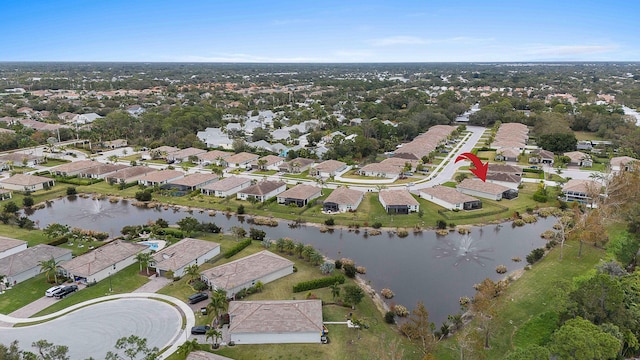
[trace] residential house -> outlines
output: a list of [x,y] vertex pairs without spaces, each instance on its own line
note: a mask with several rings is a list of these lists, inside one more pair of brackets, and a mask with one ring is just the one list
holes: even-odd
[[228,311],[230,316],[229,333],[231,341],[237,344],[264,344],[287,343],[320,343],[323,333],[322,300],[269,300],[267,301],[234,301],[230,302]]
[[197,155],[203,154],[207,152],[207,150],[200,149],[191,147],[187,148],[170,153],[167,156],[167,160],[171,162],[176,162],[180,163],[185,162],[189,162],[191,158],[197,159]]
[[3,200],[11,199],[12,197],[12,192],[9,190],[4,189],[0,189],[0,201],[5,201]]
[[94,283],[103,280],[136,262],[135,258],[138,253],[146,253],[150,251],[149,246],[124,241],[120,240],[116,240],[89,252],[62,263],[60,266],[62,272],[68,277],[80,282],[89,283]]
[[108,141],[103,141],[101,145],[102,145],[103,148],[110,149],[115,149],[122,148],[128,146],[128,141],[125,139],[118,139],[114,140]]
[[277,203],[286,205],[295,204],[299,207],[303,207],[307,205],[312,200],[321,196],[322,194],[322,189],[316,186],[303,184],[298,184],[292,188],[285,191],[281,193],[277,196]]
[[381,162],[379,163],[371,163],[364,166],[357,171],[358,174],[362,176],[389,178],[395,179],[401,175],[403,171],[403,168],[396,165]]
[[217,166],[221,166],[224,163],[224,159],[232,155],[234,153],[217,150],[213,150],[202,154],[197,155],[199,163],[203,166],[209,165],[213,164]]
[[285,162],[278,167],[279,171],[286,173],[298,174],[308,170],[315,161],[315,160],[311,159],[301,158],[297,158],[292,160]]
[[55,181],[50,178],[40,176],[24,174],[16,174],[6,179],[0,180],[0,188],[18,191],[35,191],[45,189],[49,189],[55,185]]
[[531,152],[529,158],[529,163],[536,164],[544,164],[553,165],[555,157],[554,153],[553,152],[541,149],[537,149],[532,151]]
[[419,211],[419,202],[413,197],[409,191],[405,190],[383,190],[379,192],[379,200],[387,213],[392,214],[407,214]]
[[103,117],[95,113],[87,113],[85,114],[79,114],[75,116],[72,118],[72,122],[80,125],[81,124],[87,124],[91,123],[97,119]]
[[17,284],[41,274],[41,261],[46,261],[52,258],[58,263],[64,261],[68,261],[72,259],[72,251],[64,248],[44,244],[41,244],[28,248],[3,258],[0,256],[0,274],[6,276],[6,281],[13,285]]
[[126,111],[132,116],[137,117],[145,112],[145,110],[142,106],[138,105],[132,105],[128,107],[127,106]]
[[206,185],[201,188],[202,193],[208,195],[212,195],[218,197],[225,197],[233,195],[242,190],[249,187],[252,183],[252,179],[241,177],[235,176],[231,176],[222,179],[216,182]]
[[627,156],[623,156],[619,157],[614,157],[610,159],[610,166],[612,172],[617,173],[623,171],[630,171],[636,169],[640,166],[640,160]]
[[520,166],[504,164],[489,163],[487,169],[487,173],[490,174],[502,173],[520,176],[522,176],[523,172],[523,168]]
[[134,166],[130,167],[127,167],[116,171],[106,176],[105,175],[105,180],[111,184],[127,184],[135,182],[139,179],[148,174],[158,171],[152,168],[145,166]]
[[310,168],[309,174],[312,176],[319,176],[323,178],[328,178],[336,176],[349,169],[346,163],[340,161],[334,160],[327,160],[315,165]]
[[518,158],[521,153],[521,151],[516,148],[504,147],[497,150],[496,152],[495,161],[517,162]]
[[185,269],[192,265],[200,266],[209,260],[220,254],[220,245],[215,242],[190,238],[184,238],[178,242],[153,254],[150,266],[155,269],[160,276],[164,276],[167,272],[171,271],[174,277],[181,277],[185,275]]
[[149,173],[143,176],[138,179],[138,184],[146,186],[159,186],[170,182],[176,180],[181,179],[186,175],[182,172],[177,170],[172,170],[166,169]]
[[232,155],[223,159],[223,161],[227,167],[234,168],[249,169],[251,162],[256,161],[261,157],[255,154],[244,152],[240,152],[240,153]]
[[272,155],[268,155],[251,162],[251,168],[259,170],[273,170],[277,171],[279,166],[283,164],[286,159],[278,156]]
[[77,176],[81,172],[88,169],[101,165],[101,163],[96,161],[90,160],[79,160],[56,166],[49,169],[49,173],[53,175],[65,177],[70,177]]
[[441,145],[445,144],[448,139],[457,128],[453,126],[445,125],[434,125],[425,132],[416,137],[411,142],[399,145],[399,146],[394,153],[394,157],[413,160],[420,160],[434,151]]
[[45,161],[44,157],[35,155],[14,152],[0,155],[0,163],[6,163],[9,167],[13,166],[22,167],[33,167]]
[[81,178],[102,179],[118,171],[130,167],[123,164],[110,164],[98,163],[96,166],[81,170],[76,175]]
[[562,186],[562,193],[561,200],[568,202],[575,201],[581,203],[589,204],[593,201],[592,197],[601,193],[602,185],[595,181],[591,180],[570,179],[569,181]]
[[169,154],[179,151],[180,149],[176,147],[170,146],[160,146],[160,147],[152,149],[146,152],[141,155],[142,160],[153,160],[162,159],[167,160]]
[[208,148],[212,148],[233,149],[233,140],[224,132],[219,128],[206,128],[205,131],[198,131],[197,136]]
[[257,183],[239,191],[236,195],[238,199],[243,200],[247,200],[254,199],[259,202],[264,202],[273,197],[278,195],[286,190],[286,183],[281,181],[273,181],[265,180]]
[[[0,259],[7,257],[27,249],[27,243],[26,241],[0,236]],[[0,272],[0,276],[4,273]]]
[[482,203],[480,200],[468,195],[461,193],[455,189],[445,186],[437,185],[431,188],[425,188],[420,190],[420,197],[445,208],[449,210],[473,210],[482,208]]
[[167,184],[161,186],[161,188],[166,189],[172,189],[180,191],[187,192],[194,191],[202,188],[202,187],[215,182],[219,179],[218,175],[214,174],[206,173],[195,173],[193,174],[189,174],[182,178],[168,182]]
[[585,167],[593,167],[593,162],[591,156],[587,154],[583,153],[579,151],[574,151],[568,152],[562,154],[570,159],[570,161],[568,165],[572,166]]
[[593,149],[593,145],[591,141],[587,140],[582,140],[584,141],[578,141],[577,145],[576,146],[577,150],[585,150],[590,151]]
[[323,202],[323,211],[330,213],[352,211],[356,211],[364,196],[364,192],[362,191],[351,189],[343,186],[335,189]]
[[273,253],[267,250],[266,250],[205,270],[201,272],[201,279],[214,289],[220,289],[225,290],[229,298],[234,298],[237,293],[243,289],[253,286],[259,281],[266,284],[286,276],[292,274],[294,263],[287,259]]
[[478,179],[466,179],[457,185],[457,190],[461,193],[476,197],[486,198],[492,200],[511,199],[517,197],[518,191],[502,185],[486,182],[484,182]]
[[512,189],[517,190],[522,182],[522,176],[518,174],[506,173],[487,173],[486,178],[486,182],[489,183],[497,184],[508,187]]

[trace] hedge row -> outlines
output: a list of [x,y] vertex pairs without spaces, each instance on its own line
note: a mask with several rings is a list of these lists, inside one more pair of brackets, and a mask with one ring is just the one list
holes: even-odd
[[293,291],[294,293],[316,289],[330,286],[336,283],[344,284],[346,278],[341,274],[337,274],[337,275],[315,279],[298,283],[293,286]]
[[224,253],[224,258],[229,258],[233,256],[238,253],[245,248],[251,245],[251,238],[247,238],[230,249]]
[[66,236],[62,236],[58,238],[51,241],[47,242],[47,245],[54,246],[56,246],[67,243],[68,241],[68,237]]
[[540,174],[543,173],[543,170],[541,169],[523,168],[523,172],[532,173]]

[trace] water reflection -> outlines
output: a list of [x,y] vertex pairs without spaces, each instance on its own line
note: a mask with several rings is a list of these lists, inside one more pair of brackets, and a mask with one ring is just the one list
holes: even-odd
[[[455,259],[454,266],[456,267],[462,262],[468,262],[472,261],[485,268],[487,262],[494,262],[493,258],[488,256],[488,254],[492,254],[494,250],[493,247],[485,246],[471,236],[471,234],[464,234],[455,239],[455,234],[438,240],[438,245],[434,247],[434,257],[438,259],[445,257],[452,257]],[[480,232],[480,236],[482,236],[482,232]]]

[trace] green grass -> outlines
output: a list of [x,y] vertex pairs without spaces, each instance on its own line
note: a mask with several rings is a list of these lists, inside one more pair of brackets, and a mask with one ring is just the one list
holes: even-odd
[[[521,278],[511,284],[504,293],[500,295],[495,306],[497,315],[492,325],[493,331],[490,342],[491,348],[487,353],[489,359],[499,359],[514,348],[514,338],[518,339],[518,345],[522,346],[539,341],[543,328],[535,318],[540,314],[550,311],[557,311],[561,308],[566,295],[572,285],[572,278],[582,275],[593,269],[600,259],[606,256],[603,250],[584,245],[582,257],[577,257],[579,245],[574,242],[570,242],[565,245],[563,261],[559,259],[560,250],[557,246],[542,260],[533,266],[532,270],[525,271]],[[440,345],[439,351],[436,355],[436,359],[457,359],[459,355],[450,349],[453,339],[449,339]]]
[[23,240],[28,242],[28,248],[42,243],[45,243],[50,240],[45,236],[43,232],[39,230],[28,230],[22,229],[17,226],[11,225],[0,225],[0,236],[3,236]]
[[[40,316],[50,314],[63,309],[72,305],[80,303],[84,301],[107,295],[131,292],[149,281],[147,277],[139,274],[139,264],[135,263],[111,276],[111,279],[105,279],[92,286],[81,290],[65,298],[58,301],[53,305],[35,314],[34,316]],[[111,283],[112,292],[108,292]]]
[[4,294],[0,295],[0,313],[7,315],[16,310],[44,296],[44,292],[53,285],[47,282],[44,274],[41,274],[33,278],[20,283],[16,285],[9,290],[6,290]]
[[46,162],[38,164],[47,167],[52,167],[68,163],[71,161],[60,159],[53,159],[49,158]]

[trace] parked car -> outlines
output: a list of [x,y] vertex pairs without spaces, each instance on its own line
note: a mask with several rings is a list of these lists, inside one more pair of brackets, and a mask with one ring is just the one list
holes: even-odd
[[207,325],[201,325],[199,326],[195,326],[191,328],[191,334],[196,335],[201,335],[206,333],[211,327]]
[[45,291],[45,296],[49,297],[53,297],[57,292],[63,288],[63,286],[54,286],[52,287],[51,287]]
[[204,293],[197,293],[190,296],[189,296],[188,300],[190,304],[195,304],[201,301],[208,299],[208,294]]
[[74,292],[78,290],[78,286],[76,285],[70,285],[64,287],[54,294],[55,297],[59,299],[61,299]]

